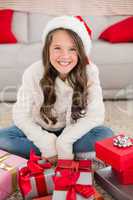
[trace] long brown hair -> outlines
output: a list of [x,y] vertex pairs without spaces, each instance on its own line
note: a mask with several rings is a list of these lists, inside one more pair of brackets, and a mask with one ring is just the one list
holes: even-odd
[[49,119],[54,125],[57,121],[57,120],[56,116],[53,116],[52,111],[53,108],[56,101],[55,85],[55,81],[58,75],[59,75],[55,68],[51,65],[49,57],[49,48],[51,44],[53,35],[55,31],[62,30],[69,32],[68,33],[72,38],[76,46],[76,48],[78,56],[78,62],[76,66],[70,71],[67,77],[68,82],[73,89],[72,105],[71,110],[71,117],[75,122],[79,118],[83,117],[85,114],[87,103],[88,90],[87,81],[88,80],[86,72],[86,65],[88,64],[88,60],[86,55],[82,41],[78,35],[74,32],[72,30],[61,28],[57,28],[59,29],[55,29],[52,31],[47,35],[45,44],[43,48],[42,57],[44,69],[44,73],[43,77],[40,82],[40,85],[42,89],[44,96],[44,100],[42,105],[40,109],[40,114],[43,120],[47,123],[49,123]]

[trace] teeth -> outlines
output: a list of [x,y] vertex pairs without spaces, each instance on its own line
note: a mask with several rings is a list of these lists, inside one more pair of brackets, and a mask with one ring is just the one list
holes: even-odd
[[58,62],[62,65],[66,65],[65,66],[69,64],[69,62]]

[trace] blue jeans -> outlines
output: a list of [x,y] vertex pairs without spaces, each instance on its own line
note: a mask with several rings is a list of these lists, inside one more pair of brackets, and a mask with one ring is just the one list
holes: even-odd
[[[38,147],[34,145],[34,143],[28,139],[25,135],[17,126],[13,125],[13,126],[6,128],[0,129],[0,149],[2,149],[11,153],[14,154],[21,156],[25,158],[29,158],[30,148],[31,150],[31,148],[35,150],[36,154],[41,155],[41,153]],[[85,152],[94,151],[94,146],[96,141],[101,140],[105,138],[112,137],[113,133],[111,129],[103,126],[99,126],[92,129],[86,134],[75,142],[73,145],[73,152],[76,153],[81,152]],[[60,133],[61,135],[62,130],[57,133],[58,134],[54,133],[58,136]]]

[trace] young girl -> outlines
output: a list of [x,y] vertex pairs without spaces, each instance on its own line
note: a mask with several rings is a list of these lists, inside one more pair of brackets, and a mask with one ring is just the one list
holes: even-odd
[[41,155],[53,163],[57,161],[57,158],[64,159],[73,159],[75,154],[79,152],[87,152],[94,151],[94,146],[96,141],[112,136],[112,131],[102,125],[104,121],[104,107],[101,86],[100,87],[98,67],[91,62],[89,57],[91,45],[90,35],[91,31],[81,17],[63,16],[52,19],[46,26],[43,33],[43,45],[42,60],[35,63],[25,70],[23,77],[22,84],[18,92],[17,101],[14,105],[13,110],[13,116],[14,124],[12,127],[6,128],[0,130],[0,148],[15,154],[28,158],[30,150],[34,149],[38,155]]

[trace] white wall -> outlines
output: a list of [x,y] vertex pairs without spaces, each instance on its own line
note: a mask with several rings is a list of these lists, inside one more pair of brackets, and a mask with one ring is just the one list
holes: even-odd
[[133,0],[0,0],[0,8],[11,8],[15,10],[29,11],[34,12],[43,12],[50,15],[60,15],[64,14],[75,15],[133,15]]

